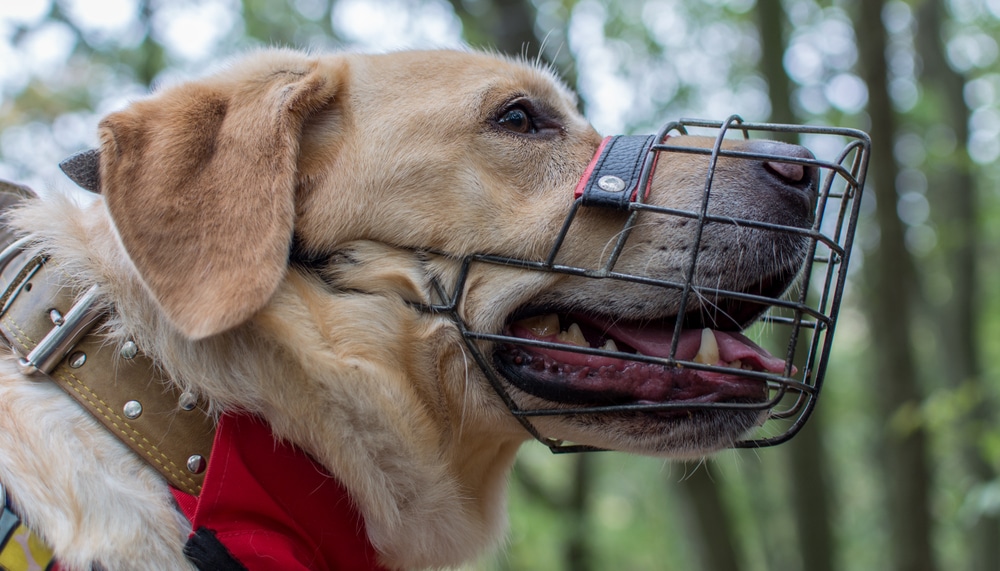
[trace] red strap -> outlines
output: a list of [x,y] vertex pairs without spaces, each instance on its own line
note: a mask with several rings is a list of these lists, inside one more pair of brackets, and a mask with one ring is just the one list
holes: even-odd
[[593,157],[587,167],[580,179],[574,192],[574,199],[577,199],[581,197],[591,178],[593,172],[606,147],[613,137],[607,135],[603,140],[595,152]]
[[[582,199],[582,205],[625,211],[631,210],[631,203],[637,200],[644,166],[652,159],[651,169],[655,169],[656,160],[658,153],[654,152],[653,157],[649,156],[651,148],[655,143],[655,135],[618,135],[604,138],[580,179],[574,191],[574,199]],[[647,196],[652,179],[652,170],[650,170],[646,188],[642,190],[643,199]]]
[[172,490],[181,509],[191,521],[194,530],[204,527],[212,530],[233,556],[251,571],[260,569],[348,571],[385,571],[377,562],[377,554],[367,537],[362,519],[345,489],[306,454],[293,446],[276,441],[267,424],[253,416],[226,414],[220,420],[201,495],[197,498],[176,490]]

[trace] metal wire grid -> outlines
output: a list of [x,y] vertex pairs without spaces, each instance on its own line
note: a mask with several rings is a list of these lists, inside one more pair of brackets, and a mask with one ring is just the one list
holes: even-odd
[[[768,410],[767,422],[751,436],[735,443],[734,447],[765,447],[785,442],[799,431],[813,411],[828,365],[837,317],[844,291],[871,146],[869,135],[855,129],[746,122],[736,115],[722,122],[687,118],[662,126],[644,164],[638,188],[648,189],[657,153],[688,153],[708,156],[709,163],[700,211],[681,210],[646,204],[641,191],[628,207],[629,215],[605,264],[597,269],[557,264],[558,254],[580,208],[587,208],[581,196],[573,204],[545,260],[532,260],[479,253],[461,258],[461,269],[450,288],[435,280],[434,285],[440,302],[424,309],[451,317],[464,338],[467,348],[499,396],[529,433],[556,453],[593,451],[599,448],[565,442],[542,435],[531,422],[532,417],[647,411],[710,409]],[[493,332],[476,331],[469,328],[458,311],[469,271],[474,264],[490,264],[599,279],[611,279],[683,291],[671,348],[666,358],[520,338]],[[517,405],[487,355],[487,348],[500,342],[646,363],[743,376],[767,384],[769,398],[758,403],[684,402],[640,403],[545,409],[522,409]],[[693,281],[702,234],[706,224],[724,224],[799,235],[808,239],[808,256],[796,298],[782,299],[697,285]],[[754,302],[771,308],[759,321],[771,329],[787,327],[786,368],[781,374],[735,369],[675,359],[686,306],[692,294]],[[807,229],[745,219],[714,216],[707,213],[718,158],[722,157],[763,161],[772,160],[815,167],[821,172],[814,225]],[[683,283],[615,271],[615,267],[641,212],[697,220],[696,234]],[[842,150],[831,160],[798,158],[724,149],[721,142],[733,131],[749,140],[751,134],[786,134],[834,137],[843,142]],[[671,133],[688,134],[689,128],[718,131],[713,148],[669,146],[664,142]],[[804,358],[797,351],[802,341],[808,350]]]

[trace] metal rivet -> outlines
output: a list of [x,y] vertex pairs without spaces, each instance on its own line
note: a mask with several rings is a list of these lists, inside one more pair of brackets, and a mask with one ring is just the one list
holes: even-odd
[[189,391],[185,391],[180,395],[179,400],[179,405],[182,410],[189,411],[194,409],[197,403],[197,398],[194,393]]
[[206,463],[204,458],[200,455],[195,454],[189,457],[187,461],[187,467],[189,471],[195,474],[199,474],[203,472],[206,467]]
[[79,351],[72,354],[69,358],[68,365],[72,368],[76,369],[82,367],[85,363],[87,359],[87,354],[81,351]]
[[64,319],[62,314],[56,309],[54,308],[49,310],[49,317],[51,321],[55,325],[59,326],[64,323]]
[[120,350],[120,355],[125,359],[131,360],[136,356],[138,352],[138,348],[136,344],[132,341],[126,341],[122,346]]
[[133,420],[139,417],[142,413],[142,406],[140,402],[135,400],[130,400],[124,405],[123,410],[124,415],[129,419]]
[[622,192],[625,188],[625,182],[619,177],[611,175],[604,175],[598,181],[598,186],[602,189],[608,192]]

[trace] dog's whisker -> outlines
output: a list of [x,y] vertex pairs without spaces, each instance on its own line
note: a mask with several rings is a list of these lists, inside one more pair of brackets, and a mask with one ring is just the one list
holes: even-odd
[[536,55],[535,62],[536,67],[542,67],[544,60],[544,53],[548,40],[553,32],[554,31],[550,29],[545,35],[540,42],[538,50]]
[[[606,241],[598,259],[602,265],[609,250],[613,249],[619,237],[627,231],[623,227]],[[655,225],[651,222],[647,222],[645,223],[637,224],[633,226],[631,231],[634,231],[642,226],[651,227]],[[634,247],[627,243],[626,247]]]
[[466,417],[467,407],[470,396],[470,370],[468,357],[465,350],[463,349],[459,352],[463,360],[464,377],[463,382],[462,403],[460,415],[458,434],[458,439],[461,440],[463,433]]

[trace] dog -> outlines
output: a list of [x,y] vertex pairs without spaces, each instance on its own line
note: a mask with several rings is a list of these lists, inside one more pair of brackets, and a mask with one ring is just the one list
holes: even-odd
[[[104,118],[99,127],[99,197],[84,204],[58,197],[27,201],[7,215],[11,231],[27,238],[27,256],[42,256],[73,292],[98,285],[93,301],[104,316],[100,343],[117,351],[137,346],[172,389],[195,397],[213,423],[230,415],[261,423],[274,442],[262,448],[294,447],[343,490],[380,569],[455,567],[497,546],[505,531],[505,482],[519,446],[531,437],[474,361],[453,318],[425,308],[441,302],[435,283],[451,283],[465,270],[456,312],[470,329],[527,339],[593,346],[611,340],[620,349],[661,357],[668,348],[682,295],[658,287],[499,264],[461,265],[470,255],[489,254],[527,260],[545,259],[572,206],[574,189],[603,140],[577,110],[577,99],[550,71],[538,65],[470,51],[308,55],[288,50],[264,50],[211,75],[169,87]],[[46,541],[64,569],[186,569],[195,565],[184,550],[193,529],[165,478],[50,382],[38,382],[12,352],[0,364],[0,480],[25,523]],[[611,362],[602,373],[581,374],[585,354],[478,340],[511,402],[521,409],[566,409],[617,402],[765,400],[762,384],[639,363],[631,374]],[[766,417],[760,409],[679,413],[630,411],[534,418],[531,424],[547,439],[663,457],[694,459],[731,445]],[[779,143],[737,140],[726,147],[789,156],[789,162],[720,159],[715,171],[710,212],[714,215],[809,229],[817,194],[809,169],[795,164],[808,151]],[[807,256],[806,239],[715,223],[704,227],[694,283],[776,297],[794,282]],[[683,281],[696,225],[683,218],[657,219],[640,214],[615,270],[664,280]],[[704,356],[698,342],[711,327],[712,363],[748,346],[736,333],[761,314],[758,304],[691,296],[685,310],[687,332],[676,349],[682,361]],[[581,207],[558,252],[558,262],[572,267],[600,267],[627,216],[619,211]],[[703,156],[661,154],[647,193],[649,204],[697,212],[702,203],[707,166]],[[775,371],[785,366],[754,348],[757,357],[734,366]],[[677,135],[666,143],[711,148],[714,139]],[[332,514],[344,506],[320,506]]]

